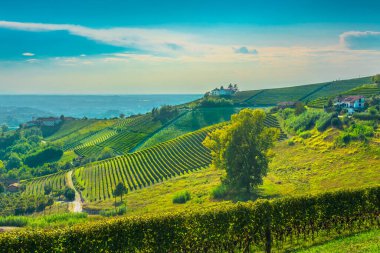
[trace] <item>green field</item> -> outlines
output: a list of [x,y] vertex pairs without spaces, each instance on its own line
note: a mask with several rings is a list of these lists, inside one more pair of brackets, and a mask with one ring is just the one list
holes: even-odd
[[244,91],[236,93],[232,98],[235,103],[242,103],[248,105],[275,105],[280,102],[289,101],[301,101],[306,102],[318,99],[319,98],[334,96],[352,89],[367,83],[371,83],[371,77],[364,77],[362,78],[358,78],[346,80],[334,81],[322,83],[297,86],[282,88],[266,89],[260,90]]

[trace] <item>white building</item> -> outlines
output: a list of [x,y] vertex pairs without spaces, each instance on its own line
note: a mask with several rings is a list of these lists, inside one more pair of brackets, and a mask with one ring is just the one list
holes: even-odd
[[236,84],[234,85],[230,84],[227,89],[222,86],[220,88],[216,88],[210,91],[210,95],[213,96],[231,96],[237,92],[238,90],[238,88]]
[[365,104],[365,100],[364,96],[348,96],[346,97],[338,98],[336,103],[335,101],[334,105],[335,105],[348,108],[359,109],[363,109]]

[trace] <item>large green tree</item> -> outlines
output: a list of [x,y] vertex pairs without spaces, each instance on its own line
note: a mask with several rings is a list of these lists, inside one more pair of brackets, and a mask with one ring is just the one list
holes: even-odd
[[232,116],[229,124],[209,134],[204,141],[203,144],[211,150],[213,165],[218,168],[226,170],[227,174],[223,183],[234,189],[238,190],[244,188],[249,192],[255,187],[263,182],[263,177],[267,174],[268,166],[270,160],[269,149],[273,146],[279,135],[279,129],[266,127],[264,123],[267,114],[261,109],[251,110],[253,109],[242,109],[239,113]]

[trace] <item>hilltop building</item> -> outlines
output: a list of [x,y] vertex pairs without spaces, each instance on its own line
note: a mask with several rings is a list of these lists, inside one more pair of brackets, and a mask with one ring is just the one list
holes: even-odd
[[214,96],[231,96],[235,94],[238,90],[237,84],[233,85],[231,84],[229,84],[228,88],[224,88],[222,85],[220,88],[216,88],[210,91],[209,94],[209,95]]

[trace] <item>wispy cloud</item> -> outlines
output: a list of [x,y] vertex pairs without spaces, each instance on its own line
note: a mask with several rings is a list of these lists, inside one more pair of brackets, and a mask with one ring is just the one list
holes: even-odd
[[9,29],[36,32],[61,31],[66,31],[73,35],[80,36],[92,40],[106,44],[120,47],[133,48],[146,51],[160,53],[170,53],[187,47],[188,43],[192,36],[187,34],[183,34],[163,29],[150,29],[128,28],[95,29],[77,25],[63,24],[54,24],[32,23],[0,21],[0,27]]
[[356,50],[380,50],[380,32],[374,31],[350,31],[348,32],[344,32],[344,33],[340,35],[340,41],[341,45],[349,49]]
[[22,54],[23,56],[30,57],[35,56],[35,54],[34,53],[26,52]]

